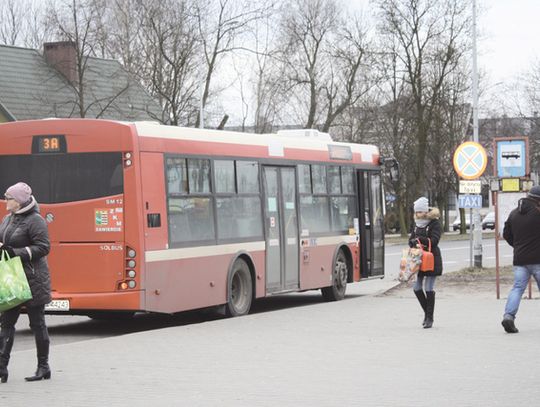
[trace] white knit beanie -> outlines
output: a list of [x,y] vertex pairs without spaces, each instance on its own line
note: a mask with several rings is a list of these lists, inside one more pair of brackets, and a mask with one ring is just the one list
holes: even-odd
[[419,197],[414,203],[414,212],[428,212],[429,210],[429,203],[428,199],[424,197]]

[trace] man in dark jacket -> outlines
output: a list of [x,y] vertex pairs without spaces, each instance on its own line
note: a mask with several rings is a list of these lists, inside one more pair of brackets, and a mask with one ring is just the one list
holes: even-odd
[[529,192],[526,198],[519,199],[518,207],[511,212],[505,223],[503,234],[504,239],[514,248],[513,262],[514,282],[513,287],[508,296],[503,319],[502,324],[506,332],[511,333],[519,333],[514,322],[522,296],[532,275],[535,279],[540,290],[540,186],[534,186]]

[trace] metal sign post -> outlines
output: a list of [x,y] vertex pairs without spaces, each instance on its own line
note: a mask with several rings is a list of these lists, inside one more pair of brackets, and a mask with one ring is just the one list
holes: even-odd
[[[456,150],[454,154],[453,161],[454,168],[459,177],[468,180],[475,180],[481,176],[484,172],[488,161],[485,149],[479,143],[470,141],[461,144]],[[480,268],[482,267],[482,234],[480,213],[479,210],[481,206],[468,206],[474,209],[471,224],[471,234],[473,238],[474,266]]]
[[474,229],[473,216],[473,209],[478,209],[482,207],[482,195],[465,195],[460,194],[458,197],[458,207],[461,208],[469,209],[470,223],[470,262],[469,262],[471,269],[473,266],[473,235]]
[[473,266],[473,232],[472,228],[474,227],[473,218],[473,212],[472,207],[469,211],[471,230],[469,236],[470,234],[469,242],[470,240],[470,256],[469,267],[472,268]]

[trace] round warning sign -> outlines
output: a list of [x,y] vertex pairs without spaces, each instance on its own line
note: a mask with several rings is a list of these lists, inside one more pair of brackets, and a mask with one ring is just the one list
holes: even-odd
[[486,168],[488,159],[485,149],[478,143],[469,141],[462,144],[455,151],[453,158],[453,165],[455,170],[460,177],[464,179],[475,179],[481,176],[484,172]]

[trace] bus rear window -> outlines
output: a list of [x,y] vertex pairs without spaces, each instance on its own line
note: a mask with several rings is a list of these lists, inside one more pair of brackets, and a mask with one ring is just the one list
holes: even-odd
[[9,186],[21,181],[25,182],[30,185],[38,202],[48,204],[78,201],[110,196],[123,193],[123,177],[122,154],[118,152],[101,152],[99,153],[80,153],[45,155],[28,155],[0,156],[0,192],[5,191]]

